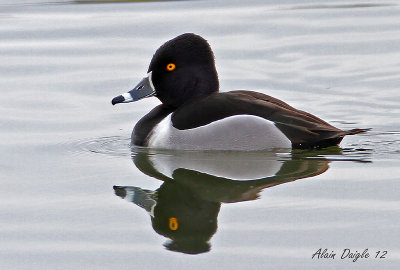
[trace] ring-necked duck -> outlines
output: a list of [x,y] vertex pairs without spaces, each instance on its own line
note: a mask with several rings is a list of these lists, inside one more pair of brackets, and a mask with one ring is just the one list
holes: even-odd
[[267,95],[257,92],[240,90],[220,93],[217,73],[213,53],[207,41],[200,36],[190,33],[186,33],[167,42],[158,49],[151,60],[147,75],[134,89],[113,99],[112,104],[133,102],[146,97],[156,96],[162,103],[154,108],[137,123],[133,130],[131,139],[134,145],[171,149],[233,150],[258,150],[276,148],[319,148],[338,144],[344,136],[364,132],[365,128],[346,131],[336,128],[312,114],[296,109],[282,101]]

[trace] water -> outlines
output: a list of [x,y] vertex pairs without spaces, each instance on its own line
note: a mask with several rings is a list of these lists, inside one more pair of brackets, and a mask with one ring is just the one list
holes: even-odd
[[[0,269],[7,269],[283,269],[397,269],[400,262],[399,232],[400,118],[399,70],[400,62],[400,6],[394,1],[196,1],[103,4],[51,4],[35,1],[0,2],[0,128],[0,163],[1,175],[0,202]],[[134,123],[159,102],[154,98],[127,105],[111,106],[111,98],[134,86],[146,72],[152,54],[162,43],[184,32],[194,32],[206,38],[214,50],[222,91],[237,89],[257,90],[284,100],[295,107],[306,110],[343,129],[373,128],[368,134],[346,137],[340,147],[320,151],[235,153],[229,152],[173,152],[131,148],[129,138]],[[371,255],[366,259],[339,259],[345,248],[362,253],[366,248]],[[320,248],[337,254],[334,259],[311,259]]]

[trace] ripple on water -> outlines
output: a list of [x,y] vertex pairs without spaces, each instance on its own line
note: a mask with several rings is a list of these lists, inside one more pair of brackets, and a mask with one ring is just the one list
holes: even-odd
[[83,139],[68,144],[68,148],[74,155],[91,154],[98,154],[107,155],[113,157],[134,157],[139,153],[144,152],[150,156],[154,155],[159,156],[201,155],[213,159],[225,158],[233,156],[243,157],[248,161],[248,155],[256,155],[260,158],[261,156],[266,159],[270,159],[273,152],[275,157],[282,160],[294,158],[298,159],[321,158],[333,161],[342,161],[371,162],[372,154],[376,152],[372,147],[365,142],[361,146],[351,145],[345,148],[331,147],[325,149],[303,150],[297,150],[286,152],[277,152],[265,150],[252,152],[222,151],[173,150],[151,149],[144,147],[131,146],[129,138],[121,136],[108,136],[103,137]]
[[[305,151],[300,155],[304,158],[316,158],[321,157],[333,161],[348,161],[371,162],[372,158],[386,158],[392,156],[397,156],[400,152],[398,145],[400,145],[400,132],[396,131],[378,132],[371,131],[362,135],[354,142],[346,144],[332,152],[330,148],[326,149]],[[68,150],[74,154],[78,155],[90,153],[106,155],[114,157],[131,157],[142,151],[148,152],[150,149],[142,147],[132,146],[130,138],[125,136],[102,136],[104,137],[88,138],[62,144],[64,148],[66,144]],[[155,154],[168,155],[177,155],[176,151],[165,151],[153,149],[148,154],[157,155]],[[295,157],[299,158],[297,151],[291,152],[285,154],[287,158],[291,158],[294,153],[297,153]],[[284,153],[278,153],[281,158]],[[212,151],[207,151],[210,155]],[[222,151],[215,151],[219,153]]]
[[353,154],[359,154],[368,153],[376,158],[389,158],[392,156],[396,158],[400,151],[399,147],[400,143],[400,131],[387,131],[383,132],[379,131],[375,132],[374,131],[370,131],[363,135],[361,140],[355,143],[347,145],[350,146],[345,149],[348,153]]
[[129,137],[119,136],[103,136],[105,137],[92,138],[88,138],[69,143],[69,148],[72,153],[77,154],[93,153],[98,154],[102,154],[117,157],[125,157],[131,155],[130,141],[131,141]]

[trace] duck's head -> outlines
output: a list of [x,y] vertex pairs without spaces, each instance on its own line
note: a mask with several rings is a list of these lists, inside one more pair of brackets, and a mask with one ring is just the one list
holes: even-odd
[[213,53],[207,41],[201,37],[191,33],[187,33],[168,41],[159,48],[154,55],[149,66],[147,76],[132,90],[113,99],[112,104],[132,102],[146,97],[155,96],[167,107],[172,108],[176,108],[189,101],[207,96],[214,92],[217,92],[219,87],[218,78],[215,66],[214,57]]

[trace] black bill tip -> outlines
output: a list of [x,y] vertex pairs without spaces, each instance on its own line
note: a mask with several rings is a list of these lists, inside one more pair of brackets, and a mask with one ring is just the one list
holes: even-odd
[[111,105],[114,105],[118,103],[121,103],[125,101],[125,98],[121,95],[118,96],[112,99],[111,103],[113,104]]

